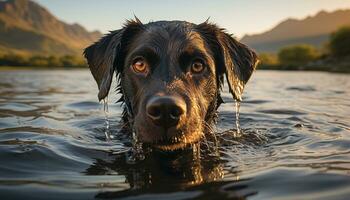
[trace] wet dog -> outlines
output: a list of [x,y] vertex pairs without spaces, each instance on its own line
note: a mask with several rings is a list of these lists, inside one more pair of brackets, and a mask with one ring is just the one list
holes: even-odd
[[108,95],[114,73],[116,73],[118,84],[118,90],[122,95],[120,100],[124,103],[123,121],[125,130],[130,133],[134,131],[140,141],[162,150],[171,150],[182,149],[201,140],[214,124],[219,105],[223,102],[220,96],[220,91],[226,77],[230,92],[236,100],[241,101],[244,87],[255,69],[258,60],[256,54],[246,46],[236,40],[223,29],[214,24],[206,22],[199,24],[195,24],[183,21],[160,21],[143,24],[138,19],[127,22],[123,28],[109,33],[98,41],[85,49],[84,53],[92,74],[98,85],[99,90],[98,97],[100,101]]

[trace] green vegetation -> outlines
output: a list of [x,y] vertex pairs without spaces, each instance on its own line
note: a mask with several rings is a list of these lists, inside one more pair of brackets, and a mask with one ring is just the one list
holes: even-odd
[[304,65],[312,61],[315,61],[319,56],[317,49],[312,46],[303,44],[305,45],[302,45],[288,46],[281,49],[278,54],[278,59],[282,65],[293,66],[297,66]]
[[16,66],[25,67],[23,66],[32,67],[38,67],[55,68],[59,68],[86,67],[87,65],[84,58],[81,55],[81,57],[69,55],[59,57],[55,56],[43,56],[39,55],[29,56],[25,56],[17,54],[6,54],[1,56],[0,57],[0,66]]
[[312,70],[323,71],[346,72],[350,72],[350,27],[344,27],[331,34],[329,41],[325,49],[317,49],[310,45],[302,44],[284,47],[276,54],[271,54],[263,53],[259,55],[260,60],[261,60],[259,68],[262,69],[290,70]]
[[341,28],[337,31],[331,34],[329,45],[330,50],[331,54],[335,57],[343,57],[350,56],[350,26],[346,27],[343,27]]
[[269,69],[273,69],[277,68],[278,65],[279,67],[279,62],[278,58],[275,54],[267,53],[262,53],[258,56],[260,61],[259,63],[260,67],[259,68]]
[[[317,49],[312,46],[304,44],[283,47],[277,54],[262,53],[259,55],[260,61],[259,69],[293,70],[312,70],[323,71],[346,72],[350,72],[350,27],[344,27],[331,34],[330,39],[325,49]],[[27,67],[44,68],[68,68],[87,67],[85,59],[81,56],[74,56],[70,55],[60,56],[52,56],[35,55],[29,56],[25,54],[3,53],[0,52],[0,69],[8,68],[9,66],[20,69]]]

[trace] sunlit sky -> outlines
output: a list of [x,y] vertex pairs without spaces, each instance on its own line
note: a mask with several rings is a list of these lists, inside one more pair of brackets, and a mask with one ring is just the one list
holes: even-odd
[[144,23],[151,21],[164,20],[184,20],[196,23],[204,22],[209,16],[211,22],[214,22],[225,28],[237,37],[241,37],[245,34],[250,34],[263,32],[271,28],[283,20],[290,17],[300,19],[310,15],[315,15],[319,10],[333,11],[337,9],[350,9],[350,0],[230,0],[138,0],[39,0],[35,0],[39,3],[50,10],[55,16],[64,21],[70,23],[79,23],[89,30],[98,30],[104,33],[108,31],[120,28],[126,19],[133,18],[134,14]]

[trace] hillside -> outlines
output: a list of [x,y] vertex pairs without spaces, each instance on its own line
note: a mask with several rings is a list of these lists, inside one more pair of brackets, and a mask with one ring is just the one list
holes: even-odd
[[0,51],[8,53],[37,54],[45,54],[43,55],[56,54],[62,55],[67,54],[81,54],[82,49],[100,37],[102,33],[96,32],[90,32],[78,24],[68,24],[59,20],[46,9],[35,2],[27,0],[9,0],[5,1],[0,1]]
[[337,29],[342,26],[350,25],[350,10],[338,10],[333,12],[328,12],[322,11],[313,16],[308,17],[300,20],[294,19],[288,19],[280,23],[276,26],[270,30],[260,34],[250,35],[246,35],[240,40],[244,43],[250,46],[255,49],[259,52],[274,52],[278,51],[281,47],[289,45],[298,44],[302,43],[309,44],[320,47],[328,40],[329,34]]

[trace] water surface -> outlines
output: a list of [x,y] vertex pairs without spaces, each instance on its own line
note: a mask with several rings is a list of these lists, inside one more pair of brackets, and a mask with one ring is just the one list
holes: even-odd
[[[334,199],[349,199],[350,193],[350,75],[315,72],[293,72],[259,71],[254,74],[246,89],[240,111],[240,124],[243,136],[233,140],[232,135],[235,131],[235,103],[225,88],[223,98],[226,103],[221,106],[216,132],[219,145],[214,153],[200,153],[199,157],[191,152],[185,152],[181,157],[159,153],[152,154],[142,161],[134,163],[127,162],[130,143],[127,137],[118,133],[118,121],[120,120],[121,108],[119,104],[114,104],[118,96],[112,92],[109,99],[109,117],[111,140],[105,138],[106,127],[103,105],[97,102],[97,87],[88,70],[77,70],[57,71],[0,71],[0,199],[164,199]],[[214,146],[210,142],[202,145]]]

